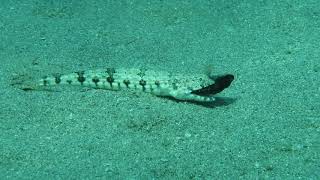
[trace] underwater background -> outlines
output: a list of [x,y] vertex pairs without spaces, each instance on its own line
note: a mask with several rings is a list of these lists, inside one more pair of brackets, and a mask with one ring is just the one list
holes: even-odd
[[[320,172],[320,0],[187,0],[183,1],[165,0],[27,0],[1,0],[0,10],[0,179],[215,179],[266,179],[320,179]],[[203,73],[209,68],[216,74],[233,74],[235,79],[231,86],[218,95],[222,102],[211,106],[189,102],[179,102],[146,94],[121,91],[111,91],[74,87],[54,88],[50,91],[23,91],[12,86],[12,81],[18,78],[40,77],[47,74],[72,72],[80,70],[96,69],[106,67],[130,68],[137,67],[179,73]]]

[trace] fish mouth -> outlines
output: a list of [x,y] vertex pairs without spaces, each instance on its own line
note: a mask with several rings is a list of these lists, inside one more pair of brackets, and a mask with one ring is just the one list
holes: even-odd
[[234,75],[230,74],[226,74],[226,75],[219,76],[213,81],[215,81],[214,84],[209,85],[199,89],[192,91],[191,94],[195,94],[201,96],[211,96],[217,94],[221,92],[225,89],[229,87],[234,79]]

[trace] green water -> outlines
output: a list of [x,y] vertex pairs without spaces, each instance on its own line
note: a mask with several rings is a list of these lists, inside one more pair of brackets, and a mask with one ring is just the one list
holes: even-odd
[[[299,1],[290,0],[266,1],[247,0],[211,1],[199,0],[177,1],[105,0],[35,1],[2,0],[0,9],[0,179],[300,179],[320,179],[320,51],[319,47],[320,31],[320,1],[314,0]],[[110,91],[76,87],[55,88],[51,91],[23,91],[12,86],[12,81],[35,79],[48,74],[63,73],[105,67],[143,68],[180,73],[204,73],[208,68],[217,74],[233,74],[235,79],[231,86],[217,95],[219,102],[212,105],[187,102],[178,102],[171,99],[155,97],[147,94],[123,91]]]

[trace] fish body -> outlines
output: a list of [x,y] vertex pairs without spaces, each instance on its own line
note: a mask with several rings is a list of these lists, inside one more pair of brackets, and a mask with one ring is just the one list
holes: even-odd
[[111,90],[118,90],[127,89],[135,91],[140,91],[163,97],[171,97],[178,100],[204,102],[211,102],[215,100],[214,95],[220,92],[231,84],[233,77],[232,75],[217,76],[220,78],[213,79],[204,74],[177,74],[161,71],[157,71],[145,69],[139,69],[109,68],[96,70],[80,71],[64,75],[58,74],[50,76],[46,76],[39,80],[39,82],[35,85],[38,87],[45,87],[59,85],[72,85],[88,87]]

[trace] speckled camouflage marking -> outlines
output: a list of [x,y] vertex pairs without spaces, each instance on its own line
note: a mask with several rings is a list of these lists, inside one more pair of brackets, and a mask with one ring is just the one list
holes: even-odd
[[183,100],[205,102],[210,102],[216,99],[210,94],[201,95],[202,90],[216,82],[205,74],[190,75],[174,74],[166,72],[157,71],[142,69],[121,69],[108,68],[103,70],[95,70],[81,71],[69,74],[61,75],[47,76],[41,79],[39,83],[40,86],[49,86],[61,84],[77,85],[111,90],[130,89],[138,91],[141,91],[153,94],[157,96],[163,96],[172,97],[179,100]]

